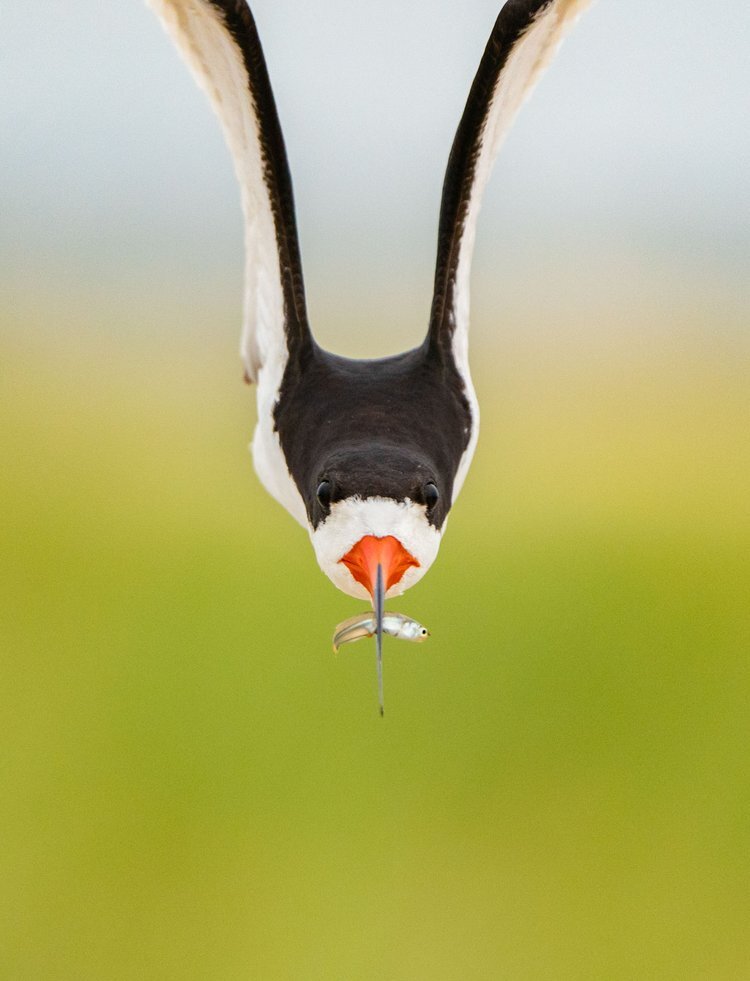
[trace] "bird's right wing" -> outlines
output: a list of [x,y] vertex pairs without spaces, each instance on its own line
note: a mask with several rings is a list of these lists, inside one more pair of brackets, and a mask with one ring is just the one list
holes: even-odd
[[452,355],[460,372],[468,379],[468,343],[470,266],[481,199],[496,156],[522,104],[528,97],[576,19],[593,0],[508,0],[499,13],[474,80],[451,150],[444,183],[439,224],[437,262],[429,336],[432,346]]
[[220,122],[240,186],[245,225],[245,277],[244,318],[241,352],[249,380],[257,380],[259,370],[271,362],[278,378],[289,359],[311,343],[307,317],[291,180],[286,153],[269,78],[254,20],[245,0],[147,0],[183,57],[200,87],[205,91]]

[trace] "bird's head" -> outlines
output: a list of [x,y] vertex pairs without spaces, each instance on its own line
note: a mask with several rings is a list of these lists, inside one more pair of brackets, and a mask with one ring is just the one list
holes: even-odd
[[311,539],[320,567],[336,586],[349,595],[367,599],[373,596],[377,566],[382,565],[386,595],[399,595],[422,578],[435,559],[450,504],[452,487],[441,487],[435,468],[425,456],[410,454],[396,446],[381,444],[365,448],[342,448],[322,461],[304,495],[310,527]]

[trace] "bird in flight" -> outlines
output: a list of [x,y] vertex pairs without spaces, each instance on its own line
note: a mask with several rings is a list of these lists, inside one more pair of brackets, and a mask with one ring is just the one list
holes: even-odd
[[426,336],[417,348],[383,359],[361,360],[340,357],[323,349],[315,340],[308,321],[291,179],[282,132],[254,18],[245,0],[148,0],[213,106],[231,154],[240,187],[245,226],[245,289],[241,352],[247,380],[257,385],[258,420],[252,445],[255,468],[266,490],[308,530],[318,563],[330,580],[348,595],[372,600],[375,613],[382,712],[381,642],[384,598],[400,594],[420,580],[435,561],[448,515],[464,481],[478,440],[479,410],[469,368],[468,349],[470,269],[478,212],[494,159],[516,115],[577,17],[592,0],[507,0],[492,29],[450,151],[441,201],[433,300]]

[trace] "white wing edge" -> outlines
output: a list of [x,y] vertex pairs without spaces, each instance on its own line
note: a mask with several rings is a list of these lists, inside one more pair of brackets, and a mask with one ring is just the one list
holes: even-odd
[[553,59],[562,42],[582,12],[592,4],[593,0],[556,0],[543,9],[515,44],[498,78],[484,125],[465,222],[462,230],[454,291],[455,328],[453,338],[453,353],[460,370],[468,372],[468,333],[470,309],[470,270],[482,197],[498,153],[520,109]]
[[263,176],[259,122],[241,50],[228,30],[218,9],[204,0],[145,0],[156,14],[185,61],[198,85],[205,92],[220,123],[240,187],[244,219],[245,263],[244,308],[240,352],[249,380],[256,381],[263,365],[272,366],[272,374],[280,380],[287,357],[284,304],[278,248],[271,204]]

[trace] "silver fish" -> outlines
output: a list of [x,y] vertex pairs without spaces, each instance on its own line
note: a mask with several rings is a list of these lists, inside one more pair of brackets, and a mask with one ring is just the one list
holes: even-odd
[[[333,650],[337,653],[340,647],[347,643],[367,637],[373,637],[376,633],[376,613],[372,611],[354,616],[342,622],[336,627],[333,638]],[[383,615],[383,633],[395,638],[419,643],[425,640],[429,635],[429,631],[422,625],[416,621],[402,614],[385,611]]]

